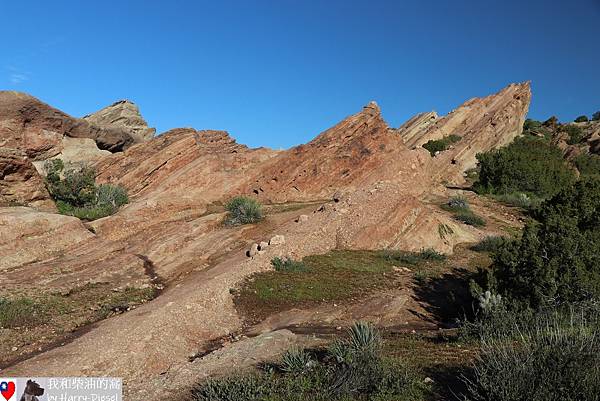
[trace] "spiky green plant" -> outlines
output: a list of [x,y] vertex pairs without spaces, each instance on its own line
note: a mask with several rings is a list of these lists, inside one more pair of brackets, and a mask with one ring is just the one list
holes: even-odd
[[280,368],[283,372],[290,373],[298,374],[303,373],[309,370],[313,367],[315,363],[308,352],[302,349],[294,347],[285,352],[281,359]]

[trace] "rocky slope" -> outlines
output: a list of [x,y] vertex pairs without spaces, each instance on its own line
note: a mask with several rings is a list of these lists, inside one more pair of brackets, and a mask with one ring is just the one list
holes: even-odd
[[[230,290],[253,273],[270,269],[270,259],[275,256],[301,257],[338,248],[361,249],[421,249],[429,246],[449,254],[457,243],[477,240],[494,231],[478,229],[459,223],[439,208],[439,199],[448,198],[443,181],[461,182],[465,170],[473,165],[475,154],[507,143],[518,134],[530,101],[529,84],[511,85],[495,95],[470,100],[444,118],[431,113],[414,117],[396,131],[388,126],[374,102],[305,144],[286,151],[251,149],[237,143],[224,132],[176,129],[95,161],[99,181],[117,183],[127,188],[132,201],[115,215],[84,225],[72,218],[38,212],[29,208],[0,208],[0,251],[7,257],[0,260],[0,283],[8,292],[45,283],[52,289],[62,284],[71,290],[90,282],[142,286],[157,278],[168,287],[159,298],[132,311],[99,323],[93,330],[62,347],[55,348],[5,370],[7,375],[123,375],[129,399],[163,399],[173,387],[183,388],[202,375],[202,366],[189,365],[187,357],[217,337],[240,331],[244,322],[235,309]],[[234,228],[222,227],[223,203],[236,194],[254,196],[266,203],[306,202],[296,210],[270,213],[262,224]],[[421,146],[424,142],[461,131],[463,139],[434,158]],[[270,238],[283,233],[285,241],[251,258],[244,256],[250,245]],[[56,152],[55,147],[38,146],[32,156]],[[177,378],[180,371],[186,371],[186,381]]]
[[147,141],[153,138],[156,132],[155,128],[150,128],[142,116],[137,106],[132,102],[128,100],[120,100],[92,114],[84,116],[83,119],[94,125],[102,127],[111,127],[124,129],[131,135],[135,143]]

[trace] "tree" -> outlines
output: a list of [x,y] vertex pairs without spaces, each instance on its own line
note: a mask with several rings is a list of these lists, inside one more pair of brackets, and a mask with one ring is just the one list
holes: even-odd
[[537,221],[529,222],[526,226],[522,238],[505,243],[493,256],[493,264],[491,276],[487,287],[513,301],[515,305],[537,309],[550,305],[559,305],[591,300],[600,301],[600,255],[597,250],[600,239],[600,179],[591,177],[577,182],[541,205],[534,215]]
[[585,115],[580,115],[582,116],[578,116],[574,121],[575,122],[585,122],[589,121],[588,117]]
[[575,179],[575,175],[565,162],[559,149],[539,138],[527,136],[519,138],[508,146],[500,149],[478,154],[477,158],[480,166],[479,180],[474,186],[479,193],[508,194],[518,192],[533,195],[544,198],[550,197],[563,188],[571,184]]

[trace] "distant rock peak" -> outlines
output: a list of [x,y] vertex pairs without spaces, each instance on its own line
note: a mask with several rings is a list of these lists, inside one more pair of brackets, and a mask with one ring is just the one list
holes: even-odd
[[136,143],[148,141],[153,138],[156,132],[155,128],[148,127],[147,123],[142,116],[137,105],[131,101],[126,99],[122,99],[117,101],[106,107],[94,113],[85,116],[82,118],[97,126],[104,127],[117,127],[125,130],[131,135]]

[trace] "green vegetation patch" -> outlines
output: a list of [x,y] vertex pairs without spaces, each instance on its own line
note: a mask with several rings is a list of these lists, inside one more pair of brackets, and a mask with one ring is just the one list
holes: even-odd
[[252,198],[242,196],[238,196],[230,200],[225,206],[228,213],[225,224],[233,226],[256,223],[263,218],[263,213],[261,204],[256,200]]
[[123,187],[107,184],[95,185],[95,169],[85,166],[78,168],[65,168],[64,164],[60,158],[46,161],[44,166],[46,173],[46,185],[50,194],[55,201],[59,213],[74,216],[84,220],[93,220],[113,214],[122,206],[128,203],[129,199],[126,191]]
[[479,242],[471,247],[472,250],[479,252],[495,252],[503,246],[506,242],[508,238],[501,236],[487,236]]
[[431,156],[435,156],[437,152],[441,152],[446,150],[453,144],[461,140],[463,137],[456,135],[452,134],[441,139],[435,140],[430,140],[423,145],[423,149],[424,148],[429,151]]
[[454,218],[456,220],[468,225],[480,227],[486,225],[486,221],[482,218],[474,213],[471,209],[467,199],[463,196],[454,196],[449,199],[447,203],[441,205],[441,208],[452,213]]
[[600,243],[600,179],[595,177],[581,180],[543,203],[533,214],[535,220],[527,223],[521,238],[505,241],[493,255],[493,267],[486,280],[484,287],[492,292],[500,294],[517,307],[536,310],[552,306],[584,302],[598,302],[600,298],[600,255],[597,248]]
[[301,262],[304,268],[291,270],[282,267],[277,271],[271,271],[256,274],[242,284],[235,297],[236,305],[246,315],[260,319],[277,312],[295,307],[308,307],[327,302],[361,298],[377,290],[397,287],[401,278],[400,274],[394,270],[394,266],[416,266],[426,270],[439,271],[445,256],[431,250],[425,250],[416,253],[399,251],[358,251],[336,250],[323,255],[314,255],[303,258]]
[[478,154],[477,158],[480,166],[479,181],[473,186],[477,192],[498,195],[503,194],[522,193],[541,198],[547,198],[552,196],[575,181],[575,175],[564,160],[560,149],[538,138],[526,137],[520,137],[509,145],[500,149]]
[[567,144],[571,145],[575,145],[580,143],[584,141],[585,134],[581,127],[574,125],[565,124],[560,126],[560,131],[565,132],[568,136]]
[[190,401],[304,401],[308,400],[321,401],[338,401],[369,400],[390,401],[394,400],[417,401],[423,400],[430,391],[430,385],[425,382],[421,374],[398,359],[387,358],[381,352],[381,340],[379,334],[370,324],[357,323],[350,330],[346,338],[336,340],[329,348],[321,351],[293,349],[286,353],[279,364],[269,365],[262,371],[257,374],[209,380],[196,386],[192,391]]
[[587,154],[585,153],[578,156],[574,159],[574,163],[581,175],[582,176],[600,176],[600,156],[593,154]]
[[544,401],[564,400],[571,401],[596,401],[600,392],[600,360],[597,356],[600,351],[600,343],[597,338],[600,333],[598,310],[570,310],[554,310],[533,314],[520,314],[499,310],[476,323],[477,337],[480,344],[480,352],[473,365],[471,375],[463,377],[466,387],[464,400],[486,400],[509,401],[521,400]]
[[7,328],[22,327],[26,327],[38,324],[44,316],[47,308],[41,306],[41,304],[30,298],[24,297],[13,298],[15,299],[4,298],[0,298],[0,327]]
[[276,271],[280,271],[295,272],[306,271],[308,270],[305,264],[301,261],[297,261],[286,257],[282,258],[276,257],[271,260],[272,265]]

